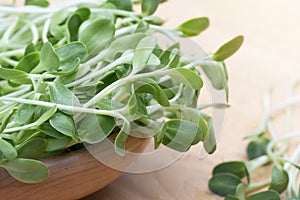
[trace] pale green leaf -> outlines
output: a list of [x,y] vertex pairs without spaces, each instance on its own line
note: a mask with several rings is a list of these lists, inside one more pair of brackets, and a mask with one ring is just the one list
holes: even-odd
[[216,61],[223,61],[234,54],[241,46],[244,40],[244,37],[242,36],[238,36],[228,42],[222,46],[212,55],[212,59]]
[[49,174],[49,170],[47,166],[41,162],[36,160],[21,158],[17,158],[4,163],[3,162],[3,167],[7,170],[9,174],[17,180],[24,183],[37,183],[45,181],[48,178]]
[[177,30],[182,32],[183,33],[187,36],[195,36],[199,34],[203,31],[208,28],[209,24],[209,22],[208,18],[204,17],[200,17],[202,18],[197,18],[189,20],[180,25],[177,29]]

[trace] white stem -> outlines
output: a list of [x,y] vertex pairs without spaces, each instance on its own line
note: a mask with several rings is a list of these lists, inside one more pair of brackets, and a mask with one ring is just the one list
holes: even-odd
[[264,130],[266,126],[270,117],[277,114],[279,112],[281,112],[288,107],[292,106],[292,105],[300,103],[300,95],[298,95],[291,98],[282,103],[278,104],[269,111],[270,112],[265,113],[263,117],[260,125],[260,129]]
[[20,49],[16,50],[8,51],[0,53],[0,57],[3,57],[8,56],[6,57],[13,56],[22,56],[24,53],[24,49]]
[[72,87],[81,84],[94,78],[100,75],[104,74],[104,72],[106,72],[117,66],[128,62],[132,60],[133,54],[134,53],[130,53],[118,59],[108,65],[96,72],[90,73],[89,75],[85,76],[82,78],[66,85],[66,87]]
[[31,79],[48,79],[57,78],[57,76],[50,74],[28,74]]
[[4,133],[8,133],[17,132],[23,130],[27,130],[33,128],[37,126],[37,123],[33,122],[35,123],[31,123],[20,127],[7,128],[2,132]]
[[1,57],[0,59],[7,63],[8,64],[14,67],[16,67],[18,64],[18,62],[7,57]]
[[47,35],[50,27],[51,19],[48,19],[45,23],[43,28],[42,37],[43,43],[44,43],[48,42],[48,38]]
[[[263,105],[265,114],[266,113],[270,111],[271,109],[271,102],[270,98],[271,94],[271,90],[272,90],[270,86],[265,92],[263,99]],[[276,139],[277,135],[275,130],[273,126],[273,124],[271,120],[268,120],[267,124],[267,128],[273,139]]]
[[23,99],[19,98],[9,97],[0,97],[0,101],[4,101],[17,103],[34,105],[46,107],[52,107],[57,106],[58,109],[64,110],[81,113],[95,114],[104,115],[110,116],[122,119],[124,117],[115,111],[111,110],[101,110],[88,108],[72,106],[65,105],[42,101],[36,100]]
[[127,27],[126,27],[116,30],[115,35],[115,37],[119,37],[129,33],[131,33],[135,31],[137,27],[137,25],[132,25]]
[[178,42],[179,33],[178,35],[178,33],[174,31],[170,31],[170,30],[160,26],[154,25],[150,25],[150,28],[165,35],[174,42]]
[[24,86],[23,88],[21,88],[18,90],[14,92],[8,94],[4,96],[1,97],[16,97],[24,94],[28,92],[31,88],[31,86],[29,85]]
[[300,137],[300,131],[293,131],[281,136],[278,136],[276,140],[272,140],[268,145],[267,147],[267,151],[269,155],[270,156],[274,158],[277,155],[280,155],[281,154],[286,150],[287,146],[283,146],[277,153],[276,151],[276,154],[273,152],[273,148],[280,142],[288,140],[295,137]]
[[32,43],[35,44],[38,42],[39,38],[39,33],[36,25],[31,22],[26,20],[27,21],[25,21],[27,25],[29,25],[30,28],[32,33]]
[[1,41],[2,43],[6,43],[10,41],[9,40],[11,36],[15,30],[16,27],[19,21],[19,17],[15,17],[15,18],[12,23],[5,32],[3,36],[2,37]]
[[165,75],[166,74],[168,73],[168,70],[159,70],[149,73],[133,75],[120,79],[119,80],[114,82],[105,88],[101,91],[95,96],[83,105],[83,107],[90,107],[90,106],[95,104],[95,103],[106,95],[113,91],[116,88],[122,86],[122,85],[131,83],[135,81],[135,80],[152,77]]

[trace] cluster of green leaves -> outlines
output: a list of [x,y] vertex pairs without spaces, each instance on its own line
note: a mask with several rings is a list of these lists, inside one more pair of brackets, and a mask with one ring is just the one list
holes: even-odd
[[[6,169],[8,173],[18,180],[27,183],[36,183],[47,179],[49,172],[47,166],[38,159],[65,152],[72,145],[84,142],[92,144],[101,142],[111,134],[117,132],[115,143],[116,154],[125,155],[125,144],[131,131],[135,130],[154,138],[156,149],[162,144],[181,152],[188,151],[192,145],[203,142],[207,153],[213,153],[216,147],[214,132],[211,117],[203,112],[197,103],[203,83],[201,75],[194,65],[180,54],[180,44],[175,40],[166,50],[160,47],[154,33],[159,31],[172,39],[178,35],[194,37],[208,27],[208,18],[197,18],[184,23],[174,30],[159,26],[160,18],[152,16],[161,1],[147,0],[141,1],[142,13],[132,12],[132,1],[126,0],[88,1],[54,9],[48,9],[46,0],[27,0],[26,5],[41,6],[34,8],[21,10],[17,8],[15,14],[10,7],[5,15],[6,7],[0,7],[2,20],[0,32],[0,166]],[[202,68],[216,89],[228,89],[226,68],[223,61],[234,53],[241,45],[243,37],[239,36],[223,46],[212,55],[204,57]]]
[[[300,132],[292,126],[293,122],[293,116],[297,116],[292,106],[299,103],[297,92],[295,92],[300,83],[297,79],[289,85],[287,89],[288,98],[281,103],[273,105],[271,103],[271,89],[266,90],[263,99],[264,114],[258,129],[245,137],[245,139],[251,139],[247,147],[247,153],[248,161],[238,161],[222,163],[215,167],[213,171],[213,176],[209,182],[209,188],[214,193],[225,197],[225,199],[256,199],[260,200],[269,199],[280,199],[280,195],[286,199],[291,200],[300,200],[299,185],[299,178],[300,168],[299,164],[300,152],[300,146],[295,143],[300,136]],[[276,117],[281,116],[280,111],[284,111],[285,119],[285,130],[276,129],[275,123],[282,124],[280,120],[274,120]],[[254,182],[253,177],[257,177],[254,172],[258,169],[264,170],[264,176],[259,179],[261,182]]]
[[[227,199],[250,200],[254,199],[257,200],[266,200],[264,199],[280,200],[280,194],[286,191],[289,183],[289,176],[284,164],[289,161],[284,159],[282,155],[282,149],[275,153],[274,152],[274,143],[270,142],[270,139],[263,134],[254,138],[247,146],[247,154],[249,161],[235,161],[222,163],[216,166],[213,170],[213,176],[209,182],[209,189],[214,193],[218,195],[223,196]],[[255,171],[259,168],[264,167],[267,165],[272,165],[272,166],[269,172],[270,176],[266,176],[267,179],[258,183],[253,183],[252,179]],[[292,200],[300,199],[299,197],[289,197],[288,199]],[[300,167],[294,163],[289,163],[299,169]],[[261,190],[265,187],[267,190],[263,191]]]

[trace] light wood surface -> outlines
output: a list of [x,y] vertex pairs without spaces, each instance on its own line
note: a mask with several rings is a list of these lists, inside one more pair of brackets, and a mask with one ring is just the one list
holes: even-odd
[[271,84],[275,87],[279,97],[283,97],[285,88],[289,81],[300,76],[299,52],[300,40],[300,15],[299,11],[300,2],[296,0],[283,1],[279,0],[241,0],[171,0],[160,7],[157,14],[167,20],[166,26],[173,27],[191,17],[208,16],[211,23],[210,28],[195,39],[206,51],[214,51],[223,42],[239,34],[245,35],[245,43],[239,52],[226,62],[229,67],[230,101],[231,108],[227,110],[223,131],[218,141],[218,151],[205,159],[199,160],[197,149],[188,153],[181,159],[171,166],[159,171],[141,175],[125,174],[109,186],[91,196],[85,200],[97,199],[102,200],[130,200],[134,199],[145,200],[164,199],[168,200],[179,199],[195,199],[200,200],[221,199],[209,193],[207,185],[213,166],[221,162],[239,159],[245,159],[245,148],[246,142],[242,139],[244,135],[254,130],[258,125],[262,112],[262,106],[261,101],[264,90]]
[[293,79],[300,77],[299,51],[300,41],[300,1],[296,0],[283,1],[279,0],[192,0],[170,0],[159,8],[157,15],[167,20],[166,26],[173,27],[190,18],[201,16],[209,16],[211,24],[210,28],[198,37],[194,38],[206,51],[211,52],[224,42],[233,37],[240,34],[245,35],[245,43],[239,52],[227,61],[229,68],[230,103],[231,107],[227,110],[223,131],[218,140],[218,149],[214,154],[204,159],[199,159],[197,148],[187,154],[171,166],[156,172],[139,175],[129,174],[124,174],[112,184],[85,199],[90,200],[94,199],[103,200],[130,200],[134,199],[145,200],[164,199],[169,200],[178,199],[207,200],[220,198],[213,195],[208,191],[207,185],[213,166],[221,162],[239,159],[245,159],[245,148],[246,142],[242,139],[244,135],[254,130],[258,125],[262,112],[261,100],[264,90],[271,84],[276,88],[277,95],[283,97],[285,86]]

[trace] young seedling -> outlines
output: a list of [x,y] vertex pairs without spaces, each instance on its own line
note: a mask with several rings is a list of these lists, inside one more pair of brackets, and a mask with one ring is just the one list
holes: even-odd
[[[213,176],[209,182],[209,189],[214,193],[218,195],[223,196],[227,199],[251,200],[263,200],[268,199],[272,200],[281,199],[280,193],[286,198],[284,199],[295,200],[300,199],[299,191],[298,178],[300,167],[298,164],[300,156],[300,147],[289,145],[288,142],[300,136],[299,131],[292,131],[292,111],[291,106],[299,102],[299,96],[294,95],[294,91],[299,81],[294,81],[288,89],[288,96],[286,100],[278,105],[271,107],[270,100],[270,90],[267,91],[264,96],[264,102],[265,114],[261,122],[259,129],[245,137],[247,139],[251,139],[251,140],[247,147],[247,154],[249,161],[236,161],[223,163],[216,166],[213,171]],[[286,134],[278,135],[277,131],[275,131],[271,117],[275,117],[280,111],[285,111],[286,117]],[[266,165],[272,165],[271,170],[265,173],[265,180],[254,184],[252,178],[255,172],[255,170]],[[292,150],[292,155],[287,153]],[[247,181],[243,178],[247,176]]]
[[[133,2],[129,0],[103,0],[69,1],[52,6],[45,0],[25,0],[26,6],[12,7],[0,6],[0,119],[0,166],[6,169],[11,176],[24,183],[34,183],[46,180],[49,173],[47,166],[38,159],[62,153],[74,145],[85,142],[90,144],[99,143],[113,133],[117,134],[114,143],[116,153],[124,157],[126,141],[133,130],[154,138],[156,149],[162,144],[180,152],[188,151],[192,145],[203,142],[208,153],[213,153],[216,148],[216,144],[211,117],[205,114],[197,103],[203,83],[202,76],[197,68],[201,66],[215,88],[228,91],[226,66],[223,61],[240,47],[243,37],[239,36],[222,47],[214,54],[205,56],[192,61],[182,55],[178,38],[197,35],[208,27],[208,18],[196,18],[183,23],[174,29],[162,27],[162,20],[153,15],[162,1],[144,0],[134,3],[141,3],[142,13],[133,12]],[[161,48],[155,33],[163,34],[170,40],[168,48]]]

